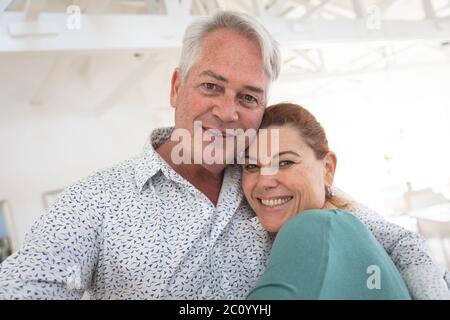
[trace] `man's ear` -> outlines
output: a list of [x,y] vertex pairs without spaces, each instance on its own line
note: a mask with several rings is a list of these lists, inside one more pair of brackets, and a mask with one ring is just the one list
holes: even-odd
[[181,72],[180,72],[179,68],[176,68],[173,73],[172,75],[171,82],[170,101],[171,106],[175,108],[176,107],[180,89],[182,80]]
[[333,184],[334,176],[337,164],[337,159],[336,155],[333,151],[329,151],[323,160],[324,161],[325,171],[325,177],[324,175],[326,187],[327,186],[332,186]]

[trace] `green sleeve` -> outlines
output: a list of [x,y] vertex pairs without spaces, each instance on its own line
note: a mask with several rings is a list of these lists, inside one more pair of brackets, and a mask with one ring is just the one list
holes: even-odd
[[267,269],[254,288],[248,295],[248,299],[364,299],[410,299],[405,283],[388,255],[372,235],[358,219],[351,214],[340,210],[308,210],[296,216],[283,226],[276,237]]

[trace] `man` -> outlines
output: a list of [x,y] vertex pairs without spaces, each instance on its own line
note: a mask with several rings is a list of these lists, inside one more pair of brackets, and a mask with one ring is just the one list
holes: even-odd
[[[258,129],[266,105],[269,84],[279,76],[280,60],[277,46],[262,26],[246,15],[224,12],[220,12],[213,17],[199,20],[189,27],[185,34],[180,65],[172,75],[170,104],[175,108],[175,128],[163,128],[154,130],[141,156],[97,173],[67,188],[45,215],[41,216],[27,235],[23,248],[3,263],[0,272],[0,298],[80,298],[86,290],[96,299],[240,299],[245,297],[264,270],[273,240],[262,228],[243,197],[240,186],[240,170],[238,166],[219,163],[196,162],[195,143],[187,142],[181,156],[193,161],[175,162],[176,142],[169,139],[172,133],[184,130],[192,136],[199,130],[203,135],[210,129],[218,129],[211,140],[222,141],[236,138],[226,129]],[[356,214],[367,226],[391,256],[408,284],[412,294],[417,298],[439,298],[448,290],[445,282],[424,248],[420,237],[388,222],[362,206]],[[200,153],[204,154],[209,145],[200,141]],[[223,154],[223,159],[230,157],[230,149],[224,147]],[[416,279],[417,274],[426,278]]]

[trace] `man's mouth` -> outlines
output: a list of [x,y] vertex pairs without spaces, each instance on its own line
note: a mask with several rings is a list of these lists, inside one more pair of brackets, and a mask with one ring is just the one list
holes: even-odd
[[277,197],[268,199],[268,198],[262,199],[264,198],[257,198],[260,203],[265,206],[270,207],[275,207],[283,205],[293,199],[293,196],[285,196],[281,197]]
[[202,127],[205,132],[207,132],[213,136],[220,138],[234,138],[237,136],[236,131],[235,129],[228,129],[222,130],[214,128],[210,128]]

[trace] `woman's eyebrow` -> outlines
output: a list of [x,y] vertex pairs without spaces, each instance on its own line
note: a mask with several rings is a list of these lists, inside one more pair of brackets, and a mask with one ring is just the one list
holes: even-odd
[[[282,151],[272,157],[272,159],[277,158],[278,158],[283,155],[287,154],[291,154],[298,157],[302,157],[299,154],[293,151]],[[256,161],[258,160],[248,154],[245,154],[244,158],[247,159],[249,159],[251,161]]]
[[256,162],[257,161],[256,158],[253,157],[247,154],[245,154],[244,158],[247,159],[252,160],[250,161],[255,161]]
[[301,156],[297,153],[293,151],[283,151],[281,152],[280,152],[276,155],[273,157],[279,157],[286,154],[290,154],[294,155],[298,157],[299,157]]

